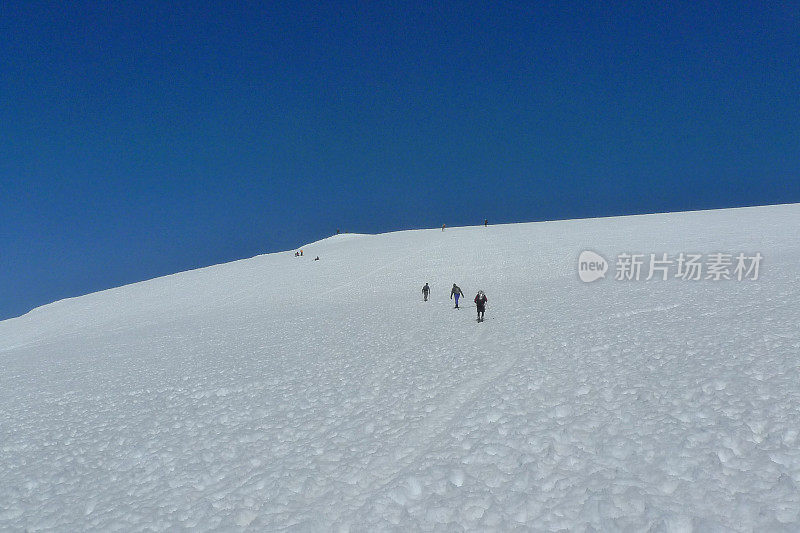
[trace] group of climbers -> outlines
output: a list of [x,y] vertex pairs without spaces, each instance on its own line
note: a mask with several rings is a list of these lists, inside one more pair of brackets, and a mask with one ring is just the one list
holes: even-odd
[[[488,299],[483,291],[479,290],[474,299],[477,311],[477,318],[478,322],[483,322],[485,310]],[[451,290],[450,299],[455,301],[455,309],[459,309],[459,299],[463,296],[463,292],[459,286],[454,283]],[[422,289],[423,298],[427,303],[430,292],[430,286],[426,282]]]

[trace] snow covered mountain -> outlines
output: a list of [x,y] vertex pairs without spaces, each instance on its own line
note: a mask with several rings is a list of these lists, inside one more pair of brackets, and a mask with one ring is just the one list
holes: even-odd
[[[0,530],[60,531],[217,530],[361,531],[558,529],[663,531],[796,530],[800,529],[800,316],[797,303],[800,292],[800,204],[767,207],[554,222],[409,231],[378,235],[340,235],[305,246],[302,259],[289,252],[265,255],[57,302],[0,324]],[[585,284],[578,278],[578,256],[588,249],[608,260],[606,278]],[[681,254],[701,254],[702,280],[681,279]],[[485,323],[477,323],[471,300],[479,288],[489,297]],[[757,271],[736,271],[738,255],[763,258]],[[463,309],[454,310],[448,293],[456,282],[468,296]],[[641,277],[636,280],[623,255],[642,256]],[[667,260],[648,282],[651,254]],[[705,279],[729,259],[728,279]],[[432,300],[422,302],[421,287],[429,281]]]

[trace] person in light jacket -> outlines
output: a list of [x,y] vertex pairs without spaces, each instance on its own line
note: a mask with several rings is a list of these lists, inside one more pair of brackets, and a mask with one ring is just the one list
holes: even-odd
[[478,317],[478,321],[481,322],[484,320],[485,307],[488,299],[483,291],[479,290],[474,300],[474,302],[476,305]]

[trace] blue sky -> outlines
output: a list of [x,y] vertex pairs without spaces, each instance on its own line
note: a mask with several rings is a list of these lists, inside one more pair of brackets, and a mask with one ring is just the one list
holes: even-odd
[[526,221],[795,202],[800,202],[800,11],[796,3],[676,2],[634,5],[630,2],[566,3],[340,2],[300,3],[108,2],[11,2],[0,8],[0,281],[0,319],[55,300],[188,269],[299,246],[342,230],[373,233],[409,228]]

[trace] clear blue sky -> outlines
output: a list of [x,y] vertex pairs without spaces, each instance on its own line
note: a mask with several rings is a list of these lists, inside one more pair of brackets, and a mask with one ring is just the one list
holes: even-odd
[[408,228],[525,221],[792,202],[800,200],[800,3],[784,2],[539,3],[369,2],[262,2],[5,2],[0,16],[0,319],[14,316],[51,301],[197,267],[295,247],[342,230],[373,233]]

